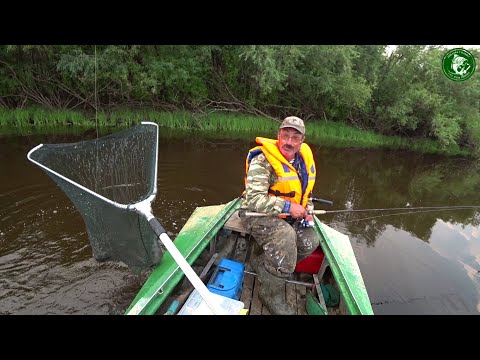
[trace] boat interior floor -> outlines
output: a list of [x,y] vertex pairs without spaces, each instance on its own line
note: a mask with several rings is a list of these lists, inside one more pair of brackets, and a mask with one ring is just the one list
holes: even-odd
[[[206,284],[215,267],[224,258],[243,263],[245,267],[241,296],[239,300],[243,302],[248,315],[271,315],[268,309],[261,302],[258,296],[261,284],[257,281],[255,273],[249,262],[262,251],[251,235],[241,227],[235,219],[235,216],[233,216],[218,233],[210,244],[210,249],[206,249],[197,259],[192,266],[192,267]],[[317,275],[294,272],[290,278],[285,281],[285,293],[287,301],[296,311],[297,315],[308,315],[306,309],[306,303],[307,291],[311,291],[316,284],[318,285],[317,290],[318,292],[320,281],[325,281],[325,277],[319,280]],[[172,294],[172,297],[178,296],[180,292],[186,293],[191,292],[193,288],[188,279],[184,277],[180,285],[176,294]],[[330,316],[341,312],[338,307],[326,307]],[[157,313],[164,313],[168,305],[172,301],[166,301],[160,308]],[[180,296],[184,299],[186,296]]]
[[[245,267],[242,290],[240,299],[245,305],[244,309],[248,309],[248,315],[271,315],[267,307],[263,305],[258,296],[261,285],[257,280],[255,271],[251,268],[250,261],[262,251],[250,234],[229,229],[223,228],[219,233],[213,243],[208,253],[211,257],[203,272],[207,271],[208,263],[217,264],[223,257],[238,262],[244,263]],[[287,302],[296,310],[297,315],[308,315],[306,309],[306,303],[307,291],[310,291],[315,285],[315,280],[319,281],[314,275],[310,274],[294,272],[290,278],[285,283],[285,294]],[[332,315],[338,313],[338,307],[327,307],[327,311]]]

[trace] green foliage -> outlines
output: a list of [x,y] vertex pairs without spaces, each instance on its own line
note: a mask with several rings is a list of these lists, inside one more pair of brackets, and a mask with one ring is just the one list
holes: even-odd
[[374,87],[378,84],[379,79],[381,75],[381,69],[385,62],[385,58],[384,54],[386,49],[386,45],[358,45],[354,47],[358,55],[354,58],[353,65],[353,69],[357,75],[362,77],[366,80],[368,84]]
[[241,59],[252,64],[254,69],[250,75],[255,82],[261,96],[269,95],[270,93],[284,90],[286,85],[289,73],[294,69],[299,60],[304,56],[300,47],[296,46],[283,45],[261,46],[254,45],[248,46],[240,56]]
[[395,102],[390,106],[385,108],[383,115],[386,121],[391,124],[393,129],[408,130],[415,130],[423,123],[432,122],[433,119],[437,110],[441,105],[441,98],[437,95],[418,85],[412,85],[404,92],[403,96],[397,98]]
[[442,114],[436,114],[432,120],[432,127],[433,133],[438,139],[442,145],[447,146],[452,144],[456,144],[461,132],[460,123],[460,117],[448,117]]
[[167,46],[157,47],[157,51],[150,54],[148,65],[145,72],[140,79],[140,85],[152,95],[158,96],[164,101],[179,103],[185,102],[191,100],[197,103],[202,102],[207,96],[207,88],[205,82],[208,58],[203,50],[192,46],[183,46],[179,47]]
[[[402,137],[401,145],[410,144],[413,148],[427,150],[439,147],[449,151],[462,153],[466,149],[480,156],[480,77],[478,71],[466,82],[452,82],[442,73],[441,60],[447,50],[441,46],[399,45],[389,56],[385,53],[386,45],[84,45],[0,45],[0,108],[9,109],[39,108],[79,112],[77,116],[65,115],[56,120],[38,110],[35,114],[2,117],[0,125],[17,124],[34,124],[43,126],[47,122],[62,123],[65,116],[71,124],[99,122],[103,124],[125,124],[136,120],[135,115],[138,111],[211,113],[215,111],[230,111],[247,117],[253,114],[278,119],[288,115],[297,115],[309,121],[328,121],[349,124],[377,135],[393,135]],[[175,117],[174,126],[201,129],[210,127],[227,128],[222,120],[196,116],[188,120]],[[115,110],[132,109],[132,119],[114,118]],[[480,51],[470,49],[480,63]],[[246,118],[243,126],[249,128],[253,125]],[[360,135],[359,144],[370,135]],[[367,141],[377,143],[377,137]],[[424,139],[420,143],[410,139]],[[389,140],[390,145],[397,141]]]
[[316,114],[320,117],[343,122],[351,114],[359,110],[364,110],[371,95],[371,89],[366,80],[353,70],[354,62],[359,55],[354,46],[300,46],[303,56],[298,65],[290,74],[288,91],[291,103],[296,107],[303,108],[308,114]]

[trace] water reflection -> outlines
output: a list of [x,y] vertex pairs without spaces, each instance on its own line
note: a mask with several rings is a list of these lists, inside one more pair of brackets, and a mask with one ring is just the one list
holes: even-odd
[[[316,189],[321,189],[321,194],[334,200],[335,207],[327,210],[340,209],[395,208],[472,205],[480,207],[480,194],[477,190],[480,186],[480,163],[463,160],[421,155],[404,152],[380,151],[352,151],[335,149],[335,150],[319,150],[316,155],[320,166],[320,184],[316,184]],[[343,223],[351,233],[363,233],[368,245],[373,246],[376,238],[384,231],[387,224],[406,231],[428,243],[437,218],[449,222],[475,226],[479,225],[478,209],[433,211],[424,209],[421,214],[416,211],[406,209],[400,211],[344,213],[326,216],[325,220],[332,223]]]
[[[8,136],[0,137],[0,314],[121,314],[133,298],[148,274],[133,276],[123,264],[98,263],[93,260],[84,223],[80,215],[66,196],[45,173],[26,159],[27,152],[40,143],[64,143],[95,138],[96,132],[83,132],[79,134]],[[322,215],[321,220],[350,237],[375,313],[380,314],[478,314],[480,298],[480,247],[479,212],[474,209],[401,214],[395,213],[339,213]],[[407,152],[336,149],[312,145],[317,163],[318,175],[313,195],[334,201],[333,207],[315,206],[328,210],[405,207],[474,205],[479,204],[480,171],[478,163],[467,160],[415,154]],[[242,193],[245,155],[255,139],[207,139],[194,134],[178,136],[161,130],[158,165],[158,194],[152,209],[172,238],[176,235],[196,207],[227,202]]]
[[453,250],[448,256],[444,256],[438,252],[436,246],[432,246],[415,238],[408,233],[388,225],[378,237],[374,248],[368,246],[359,260],[359,266],[364,258],[376,265],[361,267],[368,290],[370,282],[375,284],[374,288],[369,293],[374,310],[376,314],[472,314],[478,311],[477,305],[479,300],[478,291],[478,279],[469,277],[462,265],[452,254],[457,254],[455,242],[449,239],[447,248]]
[[[478,209],[454,209],[438,211],[426,210],[420,211],[406,210],[375,212],[349,212],[325,215],[323,220],[350,237],[376,314],[478,314],[480,310],[480,265],[479,214]],[[320,165],[320,182],[321,196],[333,199],[336,204],[331,209],[350,209],[480,205],[479,197],[480,177],[478,162],[466,160],[414,154],[406,152],[327,149],[320,149],[315,153]]]

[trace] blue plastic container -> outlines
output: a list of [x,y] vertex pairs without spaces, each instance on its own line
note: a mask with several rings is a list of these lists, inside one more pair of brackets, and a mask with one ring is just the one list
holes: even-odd
[[242,287],[244,272],[244,264],[224,258],[220,261],[208,282],[207,287],[211,292],[230,298],[237,300],[241,299],[240,298]]

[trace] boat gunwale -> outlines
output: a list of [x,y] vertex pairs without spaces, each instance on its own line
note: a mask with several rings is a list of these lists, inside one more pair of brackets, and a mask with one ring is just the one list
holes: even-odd
[[[180,268],[172,257],[166,265],[164,261],[157,265],[124,313],[128,315],[153,315],[164,302],[180,281],[184,275]],[[237,198],[225,204],[220,204],[224,206],[210,221],[206,231],[197,239],[193,239],[195,241],[188,250],[188,254],[184,254],[185,249],[179,249],[182,254],[191,266],[205,249],[209,243],[228,219],[240,206],[240,198]],[[184,242],[191,241],[192,237],[182,235],[186,225],[183,226],[174,242],[178,249]],[[199,209],[206,208],[209,206],[198,207],[193,211],[186,224],[197,214]],[[157,274],[162,268],[166,266],[168,274],[163,273]],[[156,284],[158,278],[160,278],[161,284]],[[167,268],[175,265],[175,269],[169,269]],[[164,255],[169,254],[168,250]]]
[[[337,259],[338,253],[333,240],[327,233],[322,222],[315,215],[316,231],[320,238],[320,246],[324,253],[343,298],[349,314],[356,315],[365,315],[373,313],[367,291],[352,247],[349,241],[345,245],[350,246],[351,252],[347,258],[357,271],[345,273]],[[169,274],[159,273],[163,263],[157,265],[135,297],[125,313],[142,315],[155,314],[182,279],[184,275],[177,263],[172,258],[168,260],[169,264],[163,265],[167,270]],[[199,209],[209,208],[209,206],[197,207],[193,212],[177,236],[177,246],[194,241],[185,257],[190,264],[194,263],[232,215],[241,206],[241,198],[235,198],[220,209],[203,230],[205,230],[198,239],[187,233],[186,227],[189,221],[197,216],[201,217]],[[352,282],[355,278],[360,279],[359,284],[363,285],[363,289],[352,289]],[[157,279],[162,280],[161,284],[156,284]],[[363,299],[358,299],[356,295],[361,295]],[[349,237],[332,228],[341,235]],[[169,269],[172,265],[176,265],[174,269]],[[367,299],[370,306],[365,303]],[[354,278],[350,278],[350,273]]]
[[[350,315],[373,315],[373,311],[359,267],[355,255],[351,246],[353,257],[351,257],[351,263],[354,264],[360,276],[355,275],[355,277],[360,279],[363,285],[364,293],[363,295],[368,301],[369,306],[365,307],[362,302],[359,301],[356,296],[363,289],[357,290],[353,290],[351,282],[340,265],[335,254],[335,248],[330,238],[323,227],[325,225],[315,216],[316,230],[320,235],[320,244],[331,269],[336,282],[340,289],[340,292],[344,298],[345,304]],[[345,235],[339,232],[340,234]]]

